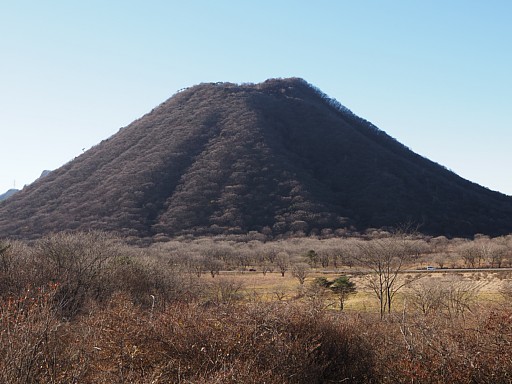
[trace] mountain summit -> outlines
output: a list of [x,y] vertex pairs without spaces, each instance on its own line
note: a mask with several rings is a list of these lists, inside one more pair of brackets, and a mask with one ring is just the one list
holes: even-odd
[[494,235],[512,232],[512,198],[465,180],[441,166],[416,154],[367,121],[356,116],[347,109],[302,79],[270,79],[260,84],[208,83],[185,89],[114,135],[0,204],[0,236],[34,237],[50,231],[98,228],[138,237],[185,235],[235,234],[256,231],[271,235],[302,233],[307,234],[340,229],[397,226],[404,223],[417,223],[423,232],[434,235],[469,236],[478,233]]

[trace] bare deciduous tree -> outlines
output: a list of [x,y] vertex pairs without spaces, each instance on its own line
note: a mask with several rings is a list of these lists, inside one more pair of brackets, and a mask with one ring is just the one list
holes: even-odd
[[212,300],[217,304],[229,304],[239,300],[243,297],[242,291],[244,287],[244,282],[240,280],[225,278],[220,277],[219,280],[212,284],[210,288],[211,294],[213,295]]
[[366,241],[362,241],[358,243],[359,254],[356,257],[357,262],[364,268],[368,269],[367,281],[369,286],[378,298],[380,305],[380,314],[382,318],[386,312],[390,313],[395,296],[398,291],[413,280],[401,277],[401,275],[407,262],[413,259],[415,252],[415,247],[411,253],[410,243],[405,234],[399,233],[391,237]]
[[503,259],[507,252],[507,247],[503,244],[499,242],[491,241],[485,241],[480,243],[479,247],[483,257],[488,263],[491,268],[501,268],[503,261]]
[[279,285],[275,287],[272,293],[276,298],[279,301],[283,300],[285,297],[287,292],[285,287],[281,285]]
[[205,264],[206,264],[203,256],[197,255],[191,255],[187,260],[186,262],[189,273],[194,274],[198,277],[201,277],[205,270]]
[[443,302],[446,293],[444,287],[436,281],[429,280],[427,281],[421,281],[412,285],[410,291],[407,296],[412,305],[424,315],[428,315],[436,312],[444,306]]
[[284,277],[285,274],[289,267],[289,255],[285,252],[279,252],[276,256],[275,260],[277,267],[278,267],[282,277]]
[[204,259],[204,263],[205,269],[209,272],[213,279],[216,275],[219,275],[220,271],[224,264],[222,261],[216,258],[212,257],[205,257]]
[[478,249],[473,242],[462,243],[458,248],[458,252],[464,261],[465,265],[470,268],[480,267],[482,257],[481,253]]
[[297,279],[301,285],[303,285],[305,281],[305,280],[308,275],[310,271],[310,265],[306,263],[300,262],[292,265],[291,272],[293,277],[297,278]]
[[442,269],[447,261],[448,261],[449,257],[447,254],[443,253],[441,254],[437,254],[434,258],[434,262]]
[[423,280],[412,285],[408,297],[419,311],[425,315],[442,312],[453,318],[458,317],[464,317],[465,313],[471,310],[479,292],[485,284],[485,282],[477,282],[465,280],[461,277],[452,275],[445,279],[436,281],[430,280]]

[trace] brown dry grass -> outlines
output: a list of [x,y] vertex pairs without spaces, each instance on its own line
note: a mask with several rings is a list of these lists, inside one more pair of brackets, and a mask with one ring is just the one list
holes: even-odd
[[[223,273],[215,279],[229,279],[239,282],[243,287],[244,299],[249,300],[269,301],[282,300],[291,300],[299,298],[302,291],[297,280],[287,272],[283,278],[278,272],[264,274],[255,272],[231,272]],[[448,282],[454,279],[479,286],[476,297],[478,304],[501,303],[505,300],[501,291],[508,280],[503,278],[506,272],[487,272],[443,273],[430,273],[418,272],[422,275],[421,282],[434,285],[444,282]],[[357,293],[347,299],[344,310],[348,312],[356,312],[360,311],[373,313],[379,311],[379,305],[374,293],[366,284],[364,275],[357,274],[353,275],[348,274],[357,285]],[[311,272],[303,286],[307,287],[312,284],[315,278],[324,277],[332,280],[342,274],[338,273],[329,273]],[[404,293],[406,289],[397,294],[395,305],[395,311],[403,311],[405,297]],[[335,296],[328,291],[325,300],[332,302],[331,308],[336,308]],[[212,280],[205,276],[206,281]]]
[[[107,242],[96,244],[85,252],[82,242],[98,239],[92,236],[46,238],[46,249],[38,247],[34,258],[29,249],[13,247],[8,251],[20,253],[22,257],[4,253],[3,268],[0,273],[0,382],[15,383],[324,383],[344,382],[365,383],[512,383],[512,308],[502,291],[512,292],[509,276],[505,273],[486,272],[472,273],[424,273],[415,288],[404,288],[396,297],[394,311],[380,320],[377,300],[361,275],[352,275],[359,292],[348,298],[343,312],[337,310],[337,301],[332,292],[312,284],[316,277],[336,278],[339,274],[310,273],[303,287],[290,274],[245,272],[222,273],[213,279],[208,273],[198,277],[163,257],[153,259]],[[108,262],[95,265],[94,275],[77,285],[72,277],[80,277],[80,265],[69,259],[61,271],[48,257],[69,257],[71,249],[83,262],[102,254],[108,244]],[[422,311],[418,301],[421,293],[451,294],[450,298]],[[78,294],[80,301],[76,311],[66,311],[66,301]],[[33,260],[44,262],[46,270],[35,270]]]
[[6,383],[295,383],[326,383],[345,382],[368,383],[504,383],[512,381],[512,312],[512,308],[480,307],[478,311],[461,316],[441,312],[426,316],[411,312],[393,314],[382,321],[372,313],[327,311],[315,301],[246,302],[235,304],[206,305],[199,303],[175,303],[164,309],[144,309],[123,292],[113,295],[106,305],[91,306],[89,314],[79,315],[69,322],[59,318],[50,305],[57,286],[45,290],[25,291],[22,296],[2,300],[0,338],[3,347],[0,353],[0,378]]

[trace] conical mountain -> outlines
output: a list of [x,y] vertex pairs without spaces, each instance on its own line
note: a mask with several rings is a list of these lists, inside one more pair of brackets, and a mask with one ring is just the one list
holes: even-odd
[[253,231],[276,235],[348,229],[360,230],[414,223],[425,233],[452,236],[468,236],[478,233],[494,235],[512,232],[512,198],[465,180],[441,166],[416,154],[368,122],[358,117],[302,79],[274,79],[260,84],[238,85],[227,83],[203,84],[183,90],[119,132],[0,204],[0,236],[33,237],[52,231],[96,228],[115,231],[125,235],[143,237],[190,234],[204,235],[245,233]]

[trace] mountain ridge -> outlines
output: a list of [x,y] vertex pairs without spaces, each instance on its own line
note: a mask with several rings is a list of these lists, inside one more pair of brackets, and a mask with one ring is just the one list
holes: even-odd
[[393,227],[407,222],[419,224],[425,233],[453,236],[470,236],[476,233],[503,234],[512,232],[512,198],[487,189],[462,178],[436,163],[419,155],[302,79],[270,79],[260,84],[207,83],[184,89],[120,131],[30,186],[0,205],[0,234],[7,236],[32,237],[50,231],[94,228],[115,231],[127,236],[155,238],[159,236],[237,234],[255,231],[272,236],[314,234],[323,231],[363,230],[369,227]]
[[10,197],[16,193],[20,190],[13,188],[10,189],[5,192],[6,193],[0,194],[0,201],[4,200]]

